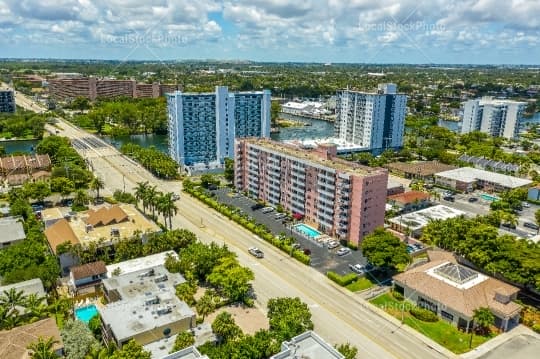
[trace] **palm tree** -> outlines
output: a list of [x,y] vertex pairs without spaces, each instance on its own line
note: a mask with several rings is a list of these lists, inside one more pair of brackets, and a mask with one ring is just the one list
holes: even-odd
[[26,297],[24,305],[25,309],[26,307],[27,313],[32,317],[31,321],[37,320],[41,318],[45,313],[47,309],[46,303],[44,303],[45,299],[44,297],[39,297],[36,293],[32,293]]
[[73,200],[73,204],[74,206],[85,207],[88,203],[90,199],[87,193],[84,189],[78,189]]
[[201,316],[202,317],[202,321],[204,321],[205,317],[210,314],[214,311],[216,307],[213,295],[210,293],[205,293],[197,302],[195,307],[196,307],[197,314]]
[[170,192],[169,193],[163,194],[159,197],[158,202],[158,207],[160,211],[164,217],[165,226],[167,226],[167,217],[169,221],[169,229],[172,230],[172,216],[177,214],[178,210],[173,199],[174,193]]
[[149,206],[149,207],[152,211],[152,218],[155,218],[155,213],[158,195],[157,186],[150,186],[152,187],[148,187],[148,188],[143,199],[143,207],[145,206]]
[[146,203],[145,201],[146,193],[148,190],[149,186],[148,182],[138,182],[135,191],[135,197],[139,203],[142,199],[143,203],[143,212],[147,213],[146,212]]
[[90,188],[95,191],[96,191],[96,198],[97,200],[100,196],[99,197],[99,192],[102,188],[103,190],[105,186],[104,180],[99,177],[94,177],[91,182],[90,184]]
[[8,312],[15,311],[17,306],[24,306],[26,297],[23,291],[18,291],[14,288],[12,288],[8,291],[4,291],[2,296],[0,296],[0,305],[4,306],[9,308]]
[[40,337],[37,342],[32,342],[34,343],[29,344],[27,348],[31,351],[31,357],[34,359],[52,359],[59,358],[53,350],[54,344],[59,342],[50,337],[46,340]]

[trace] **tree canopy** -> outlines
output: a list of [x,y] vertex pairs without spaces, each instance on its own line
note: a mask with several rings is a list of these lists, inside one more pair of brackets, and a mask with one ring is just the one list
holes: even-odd
[[377,228],[375,231],[364,238],[361,245],[362,252],[369,262],[376,266],[394,269],[403,269],[405,265],[410,262],[410,257],[406,250],[406,245],[397,237],[382,228]]

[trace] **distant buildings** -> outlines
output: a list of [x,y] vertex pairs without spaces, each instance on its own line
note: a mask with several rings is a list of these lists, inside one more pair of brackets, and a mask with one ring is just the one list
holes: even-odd
[[462,329],[468,330],[473,328],[472,322],[475,309],[484,308],[489,308],[495,317],[495,326],[505,331],[519,324],[521,306],[515,302],[519,289],[513,286],[483,274],[457,263],[455,258],[451,253],[438,251],[428,251],[429,262],[411,269],[393,277],[394,289],[419,306],[434,312],[444,320]]
[[0,180],[9,186],[21,185],[29,181],[33,181],[48,180],[51,175],[51,161],[48,154],[42,155],[32,155],[10,156],[0,158]]
[[214,93],[183,93],[179,91],[167,95],[169,124],[169,155],[181,165],[192,166],[200,164],[211,165],[218,167],[223,164],[225,157],[234,157],[234,139],[245,137],[270,137],[270,91],[228,93],[228,87],[218,85]]
[[25,234],[21,218],[11,217],[5,218],[0,218],[0,250],[16,243],[20,242],[26,238],[26,234]]
[[531,184],[531,180],[516,177],[469,167],[463,167],[452,170],[437,173],[435,176],[435,183],[445,187],[449,187],[461,191],[469,192],[478,188],[488,191],[502,192],[508,190],[525,186]]
[[484,97],[480,99],[472,100],[463,103],[463,114],[461,132],[463,134],[475,131],[480,131],[496,137],[504,137],[509,139],[516,138],[518,134],[519,124],[526,106],[526,102],[520,102],[508,100],[493,99],[492,97]]
[[456,169],[458,167],[435,161],[420,161],[418,162],[395,162],[387,164],[386,166],[391,173],[410,179],[433,180],[435,173]]
[[345,359],[345,357],[313,331],[307,331],[293,338],[289,341],[283,342],[281,346],[281,352],[270,357],[270,359],[288,359],[305,358],[328,359]]
[[0,113],[15,113],[16,111],[16,107],[14,91],[12,89],[0,88]]
[[482,157],[471,156],[464,154],[458,158],[458,160],[466,163],[471,164],[480,169],[489,170],[497,172],[513,174],[517,174],[520,170],[520,166],[516,164],[508,163],[500,161],[493,160]]
[[235,187],[240,191],[244,191],[272,205],[282,205],[287,211],[304,216],[307,223],[312,224],[325,233],[347,240],[357,246],[363,237],[384,224],[385,206],[387,190],[388,174],[386,170],[379,168],[372,168],[352,163],[336,157],[336,145],[321,145],[313,150],[307,150],[300,147],[264,139],[242,139],[236,141],[235,162]]
[[420,191],[409,191],[406,192],[388,196],[387,201],[399,211],[402,213],[405,213],[422,209],[431,206],[430,198],[430,194]]
[[[150,262],[148,266],[133,272],[125,273],[115,273],[110,277],[102,281],[104,294],[108,304],[98,307],[103,330],[103,338],[108,342],[112,342],[119,348],[131,340],[135,340],[138,344],[143,345],[159,340],[189,329],[195,325],[195,314],[186,303],[180,301],[176,295],[175,288],[186,281],[179,273],[170,273],[161,262],[158,257],[152,257],[158,260],[154,263]],[[124,262],[129,266],[130,262],[137,266],[140,259]]]
[[403,94],[397,94],[396,84],[380,84],[376,93],[370,93],[348,90],[337,91],[337,99],[335,129],[335,137],[347,142],[352,143],[372,152],[379,153],[387,149],[400,149],[403,145],[404,125],[406,112],[407,96]]
[[48,80],[50,98],[65,100],[73,99],[77,97],[84,97],[93,101],[99,98],[129,97],[132,98],[156,98],[165,94],[165,93],[177,90],[177,86],[157,83],[150,84],[138,83],[134,80],[99,79],[94,77],[84,77],[74,76]]
[[281,106],[281,112],[288,114],[318,118],[324,115],[330,114],[330,111],[327,110],[325,103],[319,102],[309,101],[299,102],[291,101],[286,103]]

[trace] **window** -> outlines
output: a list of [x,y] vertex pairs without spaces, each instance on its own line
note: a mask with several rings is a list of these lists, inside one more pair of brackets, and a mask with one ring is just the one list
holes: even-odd
[[441,316],[444,317],[442,318],[451,322],[453,322],[453,315],[445,311],[441,310]]

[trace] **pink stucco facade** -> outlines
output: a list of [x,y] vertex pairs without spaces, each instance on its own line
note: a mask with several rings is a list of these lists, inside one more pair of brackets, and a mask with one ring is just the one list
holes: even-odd
[[288,145],[265,139],[242,139],[235,142],[235,187],[240,191],[244,191],[272,205],[281,204],[288,212],[302,214],[307,222],[315,225],[321,231],[341,239],[345,239],[354,244],[359,244],[364,236],[372,232],[375,228],[384,225],[384,220],[388,174],[385,169],[365,167],[339,159],[336,155],[336,147],[332,145],[324,145],[312,150],[303,149],[293,145]]

